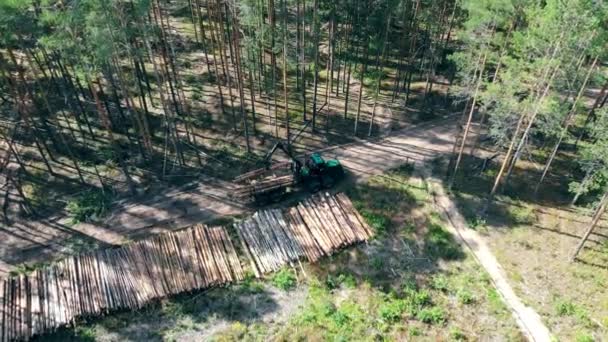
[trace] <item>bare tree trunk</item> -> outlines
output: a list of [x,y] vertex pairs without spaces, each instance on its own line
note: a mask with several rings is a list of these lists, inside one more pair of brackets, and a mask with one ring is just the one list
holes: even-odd
[[448,188],[451,188],[457,173],[459,165],[460,164],[468,135],[475,110],[479,89],[483,81],[483,75],[487,58],[487,52],[486,52],[481,62],[481,66],[479,69],[479,74],[477,78],[477,83],[473,97],[469,113],[458,154],[454,167],[454,169],[449,184]]
[[550,156],[546,163],[542,174],[540,179],[537,183],[535,189],[535,193],[538,193],[540,186],[545,178],[550,167],[555,157],[564,138],[567,134],[570,126],[574,120],[574,117],[576,113],[576,107],[581,98],[586,87],[592,72],[594,69],[599,58],[596,56],[592,63],[582,84],[578,94],[565,120],[565,124],[561,131],[560,135],[557,142],[554,147]]
[[301,80],[302,86],[301,86],[303,106],[303,120],[307,122],[307,95],[306,90],[307,86],[306,81],[306,58],[305,54],[306,46],[306,25],[305,21],[306,15],[306,0],[302,0],[303,13],[302,14],[302,27],[301,50],[298,52],[300,53],[301,73]]
[[585,243],[597,225],[606,209],[606,205],[608,204],[608,191],[603,196],[598,207],[595,212],[589,227],[581,239],[570,259],[571,262],[575,261],[578,255],[582,249]]
[[603,86],[591,109],[590,109],[588,113],[580,134],[579,134],[575,143],[575,147],[577,147],[585,132],[587,126],[592,120],[595,115],[595,111],[603,106],[603,105],[608,99],[608,80]]
[[570,204],[572,206],[574,206],[577,202],[580,197],[583,193],[588,184],[592,177],[592,170],[588,169],[582,181],[581,180],[581,185],[577,191]]
[[362,99],[364,88],[364,77],[366,73],[367,67],[367,61],[369,57],[369,44],[366,38],[364,46],[365,52],[364,60],[362,62],[362,70],[360,84],[360,88],[358,96],[357,112],[354,124],[354,135],[357,136],[358,125],[361,111]]
[[384,64],[385,55],[389,30],[391,23],[392,16],[387,12],[388,17],[386,26],[385,28],[383,41],[382,46],[382,50],[380,54],[380,58],[377,59],[376,64],[376,69],[378,80],[377,80],[371,117],[368,131],[368,135],[370,138],[372,134],[376,108],[378,100],[382,77],[381,76],[382,73],[380,71]]
[[[93,86],[91,86],[92,92],[95,102],[98,111],[101,119],[102,124],[108,133],[109,139],[115,151],[118,162],[123,172],[124,176],[128,186],[129,192],[133,195],[136,193],[135,186],[128,170],[128,166],[124,162],[120,148],[114,136],[110,121],[108,117],[108,114],[102,106],[97,92]],[[98,77],[97,80],[98,87],[101,87],[101,83]]]
[[319,32],[318,13],[318,0],[313,0],[313,24],[314,46],[314,58],[315,62],[314,67],[313,103],[312,116],[312,131],[314,132],[316,129],[317,102],[317,96],[319,72]]
[[[515,131],[505,158],[497,175],[491,191],[488,197],[486,208],[492,200],[501,182],[502,175],[510,161],[512,153],[522,125],[523,121],[527,114],[522,113],[519,120]],[[529,123],[521,138],[518,151],[523,144],[523,143],[536,116],[540,110],[540,104],[549,91],[553,79],[560,66],[556,66],[542,94],[536,103],[536,107],[529,120]],[[549,71],[550,67],[546,69]],[[512,166],[515,163],[511,163]]]
[[287,75],[287,19],[286,0],[282,0],[282,12],[283,26],[282,30],[283,46],[283,54],[282,58],[283,70],[283,83],[284,99],[286,130],[286,140],[289,147],[290,143],[290,129],[289,106],[288,92]]
[[232,24],[233,28],[232,33],[232,40],[235,45],[233,49],[235,56],[236,67],[237,77],[237,84],[239,93],[240,107],[241,114],[244,126],[244,130],[246,143],[247,153],[251,153],[249,134],[248,128],[247,117],[245,110],[244,81],[243,82],[244,77],[243,76],[241,67],[242,65],[241,61],[240,44],[240,30],[239,32],[236,16],[237,13],[232,13],[232,15],[227,11],[228,19],[232,16]]

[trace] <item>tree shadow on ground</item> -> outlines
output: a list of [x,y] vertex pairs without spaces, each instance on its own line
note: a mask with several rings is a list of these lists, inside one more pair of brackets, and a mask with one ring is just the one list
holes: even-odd
[[139,310],[135,311],[128,310],[113,312],[108,317],[82,319],[72,327],[63,327],[53,333],[35,337],[32,341],[96,341],[95,332],[91,329],[92,325],[96,325],[109,332],[112,339],[120,340],[157,341],[164,341],[172,338],[171,334],[180,333],[187,334],[189,329],[198,332],[202,327],[211,330],[219,323],[228,326],[233,323],[253,324],[262,320],[265,316],[278,310],[278,304],[275,299],[276,291],[268,288],[258,281],[252,280],[247,280],[241,284],[184,293],[165,299],[153,301]]
[[343,250],[316,265],[311,266],[319,279],[326,279],[344,274],[352,274],[359,283],[364,281],[386,292],[400,288],[405,282],[415,280],[419,275],[437,272],[441,263],[446,261],[461,260],[465,257],[464,251],[451,234],[444,228],[440,218],[436,213],[429,213],[423,210],[431,195],[426,187],[426,183],[415,184],[410,179],[413,167],[407,164],[382,175],[374,177],[367,183],[354,186],[345,185],[346,191],[359,211],[375,231],[375,237],[367,244],[358,248]]

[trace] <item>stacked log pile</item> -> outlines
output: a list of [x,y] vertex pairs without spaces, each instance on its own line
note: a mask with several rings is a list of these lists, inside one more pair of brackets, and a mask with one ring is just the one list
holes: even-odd
[[256,212],[253,217],[236,224],[235,228],[241,241],[242,248],[249,256],[253,270],[258,275],[275,271],[287,264],[291,264],[304,257],[311,262],[315,262],[325,255],[329,255],[342,247],[359,242],[367,241],[372,235],[372,231],[353,206],[350,200],[343,194],[332,196],[328,194],[318,194],[283,212],[275,209]]
[[[93,316],[119,309],[137,309],[154,299],[166,297],[175,294],[227,284],[244,279],[244,273],[232,241],[224,228],[197,225],[183,230],[159,235],[117,248],[96,251],[66,258],[26,275],[18,275],[0,281],[0,341],[26,340],[35,335],[50,331],[73,322],[75,318]],[[258,277],[303,259],[313,262],[345,246],[368,240],[372,235],[372,231],[345,195],[318,194],[284,211],[276,209],[259,211],[250,218],[234,225],[243,250],[250,262],[252,270]]]
[[178,293],[220,285],[243,279],[244,275],[237,255],[226,231],[220,227],[211,228],[199,225],[187,229],[157,236],[118,248],[93,252],[67,258],[27,275],[15,276],[0,282],[0,341],[26,340],[35,335],[70,323],[77,317],[86,317],[117,309],[130,309],[139,308],[151,300]]

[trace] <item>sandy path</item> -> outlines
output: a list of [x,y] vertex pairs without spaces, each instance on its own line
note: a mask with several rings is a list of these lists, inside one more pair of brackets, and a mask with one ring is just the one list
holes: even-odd
[[504,301],[510,309],[520,329],[530,341],[541,342],[547,342],[551,341],[551,335],[548,329],[542,321],[540,316],[533,308],[526,306],[516,294],[510,285],[505,272],[490,249],[489,245],[483,237],[474,230],[468,228],[465,220],[458,210],[456,205],[453,201],[446,193],[441,181],[431,176],[428,168],[424,168],[424,177],[431,186],[435,204],[440,214],[448,224],[448,230],[464,244],[472,253],[478,262],[486,271],[489,275],[495,287],[502,297]]

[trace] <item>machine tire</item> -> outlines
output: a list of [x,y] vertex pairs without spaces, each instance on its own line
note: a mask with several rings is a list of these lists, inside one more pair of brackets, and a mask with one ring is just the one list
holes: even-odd
[[320,181],[318,179],[314,178],[312,179],[310,179],[307,183],[307,188],[310,193],[314,193],[318,192],[322,189],[322,185]]
[[328,189],[332,188],[335,184],[336,183],[333,177],[329,176],[330,175],[326,175],[322,177],[322,186],[324,189]]

